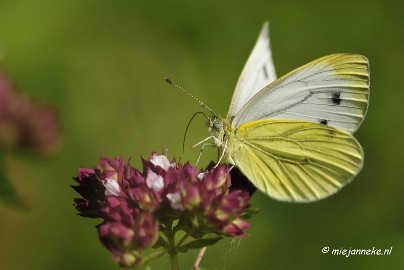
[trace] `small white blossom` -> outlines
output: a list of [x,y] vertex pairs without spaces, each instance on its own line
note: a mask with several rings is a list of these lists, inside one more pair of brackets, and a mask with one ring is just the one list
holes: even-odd
[[104,183],[103,183],[106,189],[105,191],[105,195],[107,196],[112,195],[119,196],[121,193],[120,187],[116,180],[115,179],[107,178]]
[[158,155],[154,154],[151,158],[150,161],[153,165],[158,166],[162,168],[167,171],[170,167],[175,167],[175,163],[170,163],[166,156],[162,155]]
[[158,175],[151,170],[149,168],[146,180],[146,183],[149,188],[156,192],[158,192],[162,190],[164,186],[164,181],[163,177]]
[[206,173],[199,173],[197,177],[199,180],[202,180],[204,177]]
[[170,203],[170,206],[174,209],[183,211],[184,210],[185,210],[184,206],[181,203],[181,197],[179,193],[180,192],[175,192],[177,193],[168,193],[166,196]]

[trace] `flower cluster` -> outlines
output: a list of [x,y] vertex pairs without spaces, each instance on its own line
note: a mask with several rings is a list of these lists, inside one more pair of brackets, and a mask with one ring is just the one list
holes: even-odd
[[38,152],[47,154],[56,150],[60,139],[60,131],[58,115],[52,106],[40,104],[36,102],[31,98],[15,90],[10,82],[0,69],[0,147],[4,149],[24,148]]
[[[143,160],[143,173],[137,170],[120,158],[110,159],[102,157],[96,169],[79,169],[79,175],[75,179],[79,185],[73,187],[83,198],[75,198],[75,206],[80,215],[87,217],[100,217],[104,221],[97,227],[100,240],[120,265],[125,267],[142,265],[145,261],[145,249],[152,247],[162,247],[169,253],[184,252],[190,248],[198,248],[212,244],[224,237],[243,237],[249,225],[245,219],[249,212],[249,193],[243,190],[229,189],[231,185],[229,166],[222,164],[216,166],[210,165],[206,171],[202,172],[188,163],[181,164],[174,161],[170,162],[165,156],[153,153],[148,160]],[[180,241],[174,245],[175,233],[182,231],[183,236]]]

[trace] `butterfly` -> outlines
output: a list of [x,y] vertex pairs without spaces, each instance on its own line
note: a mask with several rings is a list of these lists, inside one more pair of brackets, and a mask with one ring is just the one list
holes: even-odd
[[[214,145],[219,148],[220,156],[219,162],[224,158],[237,167],[259,190],[277,200],[299,202],[311,202],[330,196],[352,180],[360,171],[363,165],[364,155],[361,145],[352,135],[360,126],[367,111],[369,96],[369,63],[366,57],[356,54],[332,54],[313,61],[277,79],[270,49],[269,30],[269,23],[265,22],[252,52],[243,69],[235,89],[226,118],[221,118],[208,107],[202,104],[213,113],[208,119],[208,129],[212,135],[194,145],[210,146]],[[213,138],[213,143],[206,142]]]

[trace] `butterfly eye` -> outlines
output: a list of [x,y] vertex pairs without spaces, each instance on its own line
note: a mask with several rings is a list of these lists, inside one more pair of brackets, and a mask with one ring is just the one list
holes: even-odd
[[219,130],[222,128],[222,123],[219,121],[215,121],[213,124],[214,129]]

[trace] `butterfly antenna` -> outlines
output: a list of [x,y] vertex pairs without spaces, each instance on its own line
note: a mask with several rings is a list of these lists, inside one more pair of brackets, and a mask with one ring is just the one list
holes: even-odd
[[194,96],[184,89],[176,84],[168,78],[165,78],[165,81],[175,87],[181,90],[186,94],[192,98],[196,101],[203,107],[213,114],[216,115],[216,113],[202,101]]
[[207,120],[209,120],[209,117],[204,113],[200,111],[198,112],[196,112],[191,118],[187,125],[184,135],[183,139],[183,143],[182,147],[183,153],[184,155],[185,143],[186,137],[188,129],[191,123],[195,117],[196,115],[200,114],[204,115]]

